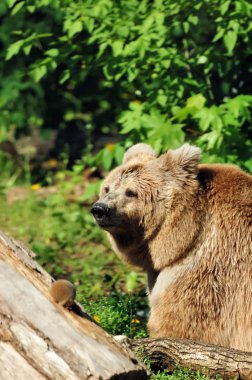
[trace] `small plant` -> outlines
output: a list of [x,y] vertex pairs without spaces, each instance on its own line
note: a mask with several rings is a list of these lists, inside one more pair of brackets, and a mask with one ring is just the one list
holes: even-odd
[[112,335],[125,335],[131,338],[141,338],[147,336],[145,325],[146,325],[147,312],[146,297],[140,294],[127,294],[119,292],[112,292],[109,296],[100,298],[97,300],[91,301],[82,297],[80,299],[86,309],[100,325]]

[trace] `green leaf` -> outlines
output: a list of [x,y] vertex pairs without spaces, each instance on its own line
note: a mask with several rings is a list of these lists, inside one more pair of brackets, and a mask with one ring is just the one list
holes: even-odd
[[228,55],[232,55],[232,53],[236,44],[237,40],[237,32],[233,30],[229,30],[224,37],[224,43],[226,47],[228,54]]
[[54,71],[57,67],[57,62],[56,61],[52,59],[50,62],[50,66]]
[[138,52],[141,47],[142,43],[142,41],[139,37],[139,39],[130,42],[125,46],[124,51],[124,56],[127,56],[132,55]]
[[157,97],[157,102],[163,107],[166,105],[167,101],[167,96],[163,94],[159,94]]
[[223,15],[228,11],[230,4],[230,0],[225,1],[223,4],[220,5],[220,11],[221,15]]
[[116,57],[120,55],[122,53],[123,49],[124,42],[121,40],[117,40],[114,42],[113,43],[111,47],[112,47],[113,56]]
[[70,72],[69,70],[65,70],[62,75],[59,82],[61,84],[65,83],[70,77]]
[[195,87],[199,87],[199,83],[195,80],[191,78],[185,78],[184,81],[184,83],[188,84]]
[[164,66],[164,68],[168,69],[169,68],[171,64],[171,60],[167,59],[161,61],[162,66]]
[[239,32],[238,31],[240,27],[240,25],[238,21],[234,20],[230,20],[229,25],[228,23],[228,28],[234,30],[235,32]]
[[250,158],[244,162],[245,167],[252,173],[252,157]]
[[97,55],[97,58],[100,58],[104,53],[108,46],[108,41],[105,42],[100,44],[99,47],[99,51]]
[[109,80],[113,80],[115,74],[115,70],[114,69],[111,65],[112,64],[107,64],[109,65],[104,66],[103,69],[104,74],[106,78],[107,79]]
[[134,130],[135,128],[136,130],[136,126],[133,124],[128,123],[120,130],[120,134],[126,134]]
[[149,115],[149,113],[145,113],[143,116],[142,114],[141,123],[146,131],[150,131],[150,134],[153,130],[157,130],[156,129],[164,126],[166,122],[166,116],[161,114],[159,110],[153,108],[153,110],[152,108]]
[[223,133],[222,135],[221,131],[213,130],[212,132],[206,133],[197,140],[199,141],[197,142],[206,144],[207,149],[209,150],[216,149],[220,149],[221,145],[223,141]]
[[187,99],[186,106],[189,107],[195,107],[196,109],[200,109],[204,107],[206,100],[206,98],[201,94],[197,94]]
[[9,7],[11,7],[15,4],[16,0],[6,0]]
[[212,41],[215,42],[222,38],[224,35],[226,31],[224,28],[219,28],[217,33],[214,37]]
[[47,71],[47,67],[43,65],[37,67],[32,71],[32,75],[35,81],[35,82],[39,82],[42,78],[42,77],[46,75]]
[[30,13],[34,13],[34,12],[36,9],[37,8],[33,5],[29,5],[28,4],[27,9]]
[[137,77],[139,70],[135,67],[129,67],[127,72],[128,76],[128,78],[129,82],[133,82],[136,77]]
[[[171,120],[167,120],[152,130],[148,133],[148,140],[147,142],[154,145],[155,141],[156,141],[160,140],[161,142],[162,149],[165,150],[171,148],[175,148],[180,146],[184,141],[185,134],[182,129],[183,125],[179,123],[175,124],[172,124]],[[157,149],[156,145],[155,144],[155,149]]]
[[14,7],[11,12],[11,15],[14,15],[19,12],[25,3],[25,1],[20,1],[22,2],[17,3]]
[[235,3],[236,11],[240,13],[241,11],[241,13],[245,13],[247,16],[251,17],[251,12],[252,10],[251,3],[250,1],[240,0],[241,1],[236,1]]
[[195,118],[195,119],[199,120],[199,126],[202,131],[205,132],[209,129],[210,125],[213,123],[216,118],[219,118],[217,111],[215,107],[213,107],[209,108],[205,107],[200,110],[200,111],[196,113]]
[[83,25],[81,21],[77,20],[73,23],[72,23],[68,31],[68,34],[71,39],[75,34],[76,34],[82,31],[83,27]]
[[27,56],[29,55],[32,48],[32,47],[31,43],[30,45],[27,45],[23,47],[24,54]]
[[178,108],[174,109],[174,118],[179,119],[177,120],[182,121],[186,119],[189,115],[193,115],[203,108],[206,101],[206,98],[201,94],[197,94],[187,99],[186,106],[182,108]]
[[53,48],[48,50],[44,53],[47,55],[51,57],[55,57],[59,55],[59,50],[55,48]]
[[18,54],[24,43],[24,40],[20,40],[18,41],[17,41],[10,45],[8,49],[7,48],[7,53],[5,59],[7,61],[9,60],[14,56]]
[[53,36],[53,34],[51,33],[39,33],[41,34],[37,34],[37,38],[47,38]]
[[188,22],[189,22],[194,25],[197,25],[199,20],[198,16],[192,15],[191,14],[188,18]]
[[136,131],[139,132],[142,126],[143,120],[143,113],[144,105],[138,102],[139,101],[133,101],[135,102],[131,102],[129,108],[131,109],[128,111],[124,111],[121,115],[119,119],[119,123],[123,125],[123,127],[120,132],[121,134],[125,134],[132,131]]
[[112,153],[109,149],[105,148],[103,149],[102,162],[103,166],[107,171],[111,169],[111,167],[113,159],[113,151]]
[[117,144],[115,146],[114,155],[116,162],[118,165],[121,164],[125,150],[121,145]]
[[201,64],[205,64],[207,61],[208,60],[206,56],[203,55],[198,58],[198,62],[196,63]]
[[190,24],[187,22],[183,22],[183,26],[185,33],[189,33],[188,32],[190,28]]

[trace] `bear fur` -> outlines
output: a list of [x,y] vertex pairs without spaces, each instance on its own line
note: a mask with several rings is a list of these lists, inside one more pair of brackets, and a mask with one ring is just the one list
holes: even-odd
[[147,272],[149,301],[151,310],[148,326],[151,337],[164,337],[185,338],[234,348],[246,351],[252,351],[252,176],[234,166],[226,164],[199,164],[201,152],[199,148],[186,144],[179,148],[157,157],[151,147],[145,144],[136,144],[125,153],[123,164],[109,173],[102,186],[98,204],[102,210],[99,215],[93,210],[97,223],[107,231],[114,250],[125,261],[142,268]]

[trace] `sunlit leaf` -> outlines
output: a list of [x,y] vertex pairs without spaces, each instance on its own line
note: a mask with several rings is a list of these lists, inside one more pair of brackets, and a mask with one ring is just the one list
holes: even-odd
[[25,1],[20,1],[22,2],[18,2],[14,7],[12,10],[11,15],[14,15],[20,11],[25,3]]
[[59,55],[59,50],[55,48],[51,49],[50,49],[45,52],[45,54],[51,57],[55,57]]
[[26,56],[28,56],[29,55],[32,48],[32,47],[31,43],[30,45],[27,45],[23,47],[23,50]]
[[24,43],[24,40],[20,40],[16,42],[15,42],[9,46],[8,50],[7,48],[7,53],[5,58],[7,61],[11,59],[14,56],[18,54]]
[[70,77],[70,72],[69,70],[65,70],[62,75],[59,82],[61,84],[65,83]]
[[228,54],[228,55],[232,55],[232,53],[236,44],[237,40],[237,32],[233,30],[229,30],[224,36],[224,43],[226,47]]
[[115,57],[119,56],[122,52],[124,43],[122,40],[117,40],[111,45],[114,57]]
[[230,5],[230,0],[226,0],[228,1],[224,1],[220,6],[220,11],[223,16],[228,10]]
[[37,67],[32,71],[32,75],[35,81],[35,82],[39,82],[46,74],[47,73],[47,69],[46,66],[42,65]]
[[71,38],[78,33],[82,31],[83,27],[83,25],[81,21],[77,20],[73,23],[72,23],[68,31],[68,34],[70,38]]

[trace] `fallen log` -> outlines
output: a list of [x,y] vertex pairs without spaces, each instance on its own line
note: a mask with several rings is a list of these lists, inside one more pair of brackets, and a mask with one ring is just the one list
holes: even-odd
[[172,371],[178,366],[194,370],[199,370],[203,373],[209,376],[218,375],[227,380],[233,379],[242,380],[252,380],[252,352],[245,352],[233,349],[186,340],[168,339],[144,339],[130,340],[130,347],[133,351],[150,360],[152,368],[156,369]]
[[53,279],[34,260],[35,255],[20,243],[0,232],[0,380],[7,380],[53,380],[108,379],[148,379],[148,374],[144,367],[129,350],[123,347],[111,336],[98,326],[79,304],[75,302],[70,310],[60,305],[55,303],[49,292]]

